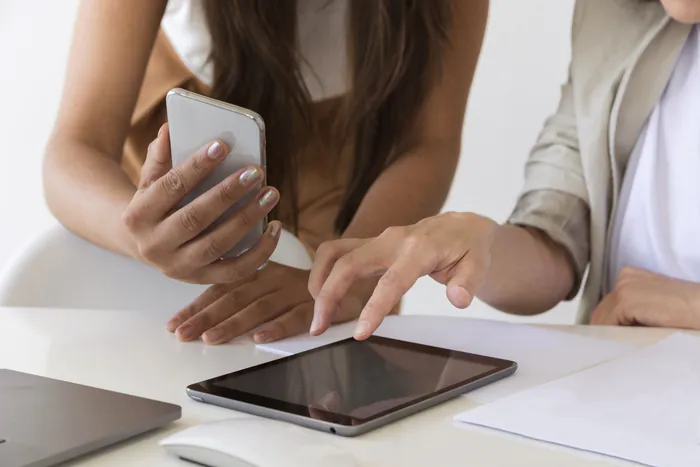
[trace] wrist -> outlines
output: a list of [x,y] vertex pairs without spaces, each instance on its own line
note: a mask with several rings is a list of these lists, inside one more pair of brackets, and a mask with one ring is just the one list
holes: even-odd
[[137,243],[133,235],[129,231],[120,219],[117,230],[117,245],[120,251],[117,252],[123,255],[136,260],[145,264],[145,260],[141,254]]
[[692,322],[692,327],[695,329],[700,329],[700,283],[693,283],[691,287],[687,298],[687,302]]
[[502,243],[504,237],[507,233],[506,230],[508,227],[494,222],[486,247],[489,260],[485,265],[483,277],[483,281],[475,292],[475,298],[482,300],[489,300],[490,291],[493,287],[489,285],[497,281],[497,264],[495,264],[493,252],[497,250],[499,244]]

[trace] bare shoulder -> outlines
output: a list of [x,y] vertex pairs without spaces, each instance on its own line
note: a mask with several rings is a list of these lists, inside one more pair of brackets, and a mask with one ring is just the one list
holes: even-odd
[[83,0],[80,6],[76,20],[63,95],[54,133],[54,138],[76,140],[116,157],[120,157],[124,137],[130,125],[130,119],[143,79],[147,64],[168,0]]
[[489,0],[470,0],[466,1],[460,0],[452,0],[452,36],[455,40],[460,39],[464,40],[467,39],[478,40],[479,46],[485,32],[488,17],[490,2]]

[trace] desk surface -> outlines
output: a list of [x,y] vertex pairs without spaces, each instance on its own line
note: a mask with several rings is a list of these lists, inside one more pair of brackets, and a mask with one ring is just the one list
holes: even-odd
[[[184,388],[189,384],[276,358],[256,348],[250,340],[244,339],[223,346],[209,347],[199,342],[181,343],[164,330],[165,317],[143,313],[114,311],[0,308],[0,368],[6,368],[179,404],[183,409],[183,418],[171,426],[82,459],[72,465],[97,467],[133,465],[183,467],[187,464],[169,456],[157,445],[157,441],[175,431],[203,422],[236,417],[236,412],[195,402],[186,397]],[[492,466],[585,467],[596,465],[615,466],[632,465],[621,461],[453,422],[451,416],[477,405],[465,396],[358,438],[346,439],[318,432],[320,442],[337,444],[352,451],[365,466],[486,465]],[[652,344],[670,334],[669,330],[641,328],[600,328],[585,326],[555,326],[560,330],[643,346]],[[435,317],[447,321],[460,318]]]

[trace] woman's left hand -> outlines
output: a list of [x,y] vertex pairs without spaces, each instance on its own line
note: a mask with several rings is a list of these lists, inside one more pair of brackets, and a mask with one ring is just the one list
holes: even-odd
[[[308,290],[309,272],[270,262],[266,267],[245,280],[230,284],[218,284],[209,288],[192,303],[177,313],[167,324],[167,330],[175,333],[180,340],[189,341],[202,337],[206,344],[222,344],[255,329],[254,339],[258,343],[264,343],[303,333],[308,331],[314,313],[314,301]],[[360,298],[351,294],[346,297],[336,322],[348,321],[359,316],[365,301]]]
[[591,315],[591,325],[637,325],[685,329],[700,329],[700,284],[659,275],[648,271],[634,268],[624,268],[621,273],[614,290],[604,298]]

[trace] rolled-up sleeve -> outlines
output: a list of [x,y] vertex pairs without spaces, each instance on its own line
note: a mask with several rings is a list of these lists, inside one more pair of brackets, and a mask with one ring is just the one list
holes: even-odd
[[[571,78],[562,88],[560,101],[557,111],[547,120],[527,161],[525,169],[525,183],[515,208],[507,223],[535,228],[543,232],[568,252],[575,274],[575,284],[568,298],[576,296],[589,261],[590,254],[590,221],[589,200],[579,146],[576,117]],[[575,11],[572,32],[573,42],[580,23],[584,2],[578,1]]]
[[589,261],[589,211],[588,204],[580,198],[565,192],[546,189],[539,189],[525,193],[520,197],[516,206],[508,221],[510,224],[535,228],[543,232],[553,241],[564,248],[568,255],[574,271],[574,284],[566,299],[572,299],[577,295]]

